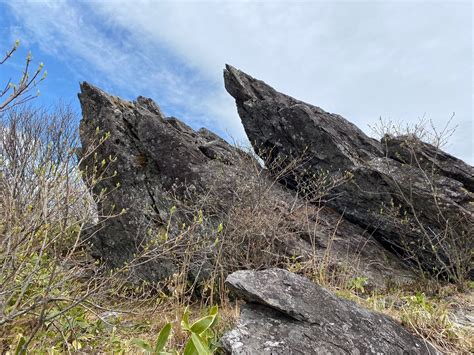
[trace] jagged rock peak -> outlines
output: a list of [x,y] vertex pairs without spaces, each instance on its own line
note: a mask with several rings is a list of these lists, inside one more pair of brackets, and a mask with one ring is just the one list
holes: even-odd
[[[257,150],[263,153],[270,151],[274,154],[279,154],[280,150],[300,152],[309,149],[306,153],[312,164],[319,168],[332,170],[336,168],[346,167],[359,165],[362,160],[375,156],[383,157],[383,150],[380,142],[368,137],[356,126],[338,115],[328,113],[318,107],[306,103],[279,92],[264,82],[257,79],[227,64],[224,73],[224,81],[226,90],[236,99],[238,111],[249,139]],[[325,145],[323,149],[318,145]]]
[[[438,275],[461,277],[471,262],[469,253],[463,252],[462,261],[451,253],[451,244],[461,242],[467,246],[460,249],[469,250],[474,244],[472,227],[474,223],[474,194],[472,190],[473,168],[436,148],[426,144],[411,145],[409,149],[399,141],[392,139],[380,142],[368,137],[356,126],[337,114],[328,113],[319,108],[278,92],[268,85],[228,65],[224,71],[225,88],[235,99],[239,115],[249,139],[256,151],[277,177],[287,166],[281,167],[279,162],[303,161],[291,174],[286,174],[281,181],[294,190],[304,189],[314,177],[327,172],[329,177],[337,179],[343,172],[352,177],[349,182],[335,187],[326,196],[327,204],[335,209],[350,221],[368,230],[389,249],[420,265],[425,269]],[[391,206],[398,211],[387,212]],[[440,237],[445,244],[439,248]],[[450,239],[441,236],[448,235]]]

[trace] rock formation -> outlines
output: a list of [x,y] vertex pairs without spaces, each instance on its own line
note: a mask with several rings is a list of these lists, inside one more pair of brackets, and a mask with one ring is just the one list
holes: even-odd
[[[450,243],[462,242],[466,251],[473,248],[474,211],[473,168],[428,144],[411,145],[411,149],[402,145],[400,139],[387,138],[381,142],[368,137],[354,125],[339,115],[328,113],[319,108],[278,92],[266,84],[228,65],[224,72],[225,88],[235,99],[238,111],[249,139],[257,153],[274,167],[274,173],[278,175],[278,162],[304,158],[304,162],[297,171],[281,180],[288,187],[297,190],[315,175],[327,171],[333,178],[345,173],[353,177],[349,183],[340,185],[328,194],[327,203],[350,221],[370,231],[387,248],[421,264],[424,269],[437,273],[448,270],[449,277],[454,275],[459,264],[450,266],[455,256],[450,254]],[[468,265],[470,256],[466,253],[465,260],[461,264]]]
[[433,171],[438,175],[449,177],[462,183],[469,192],[474,191],[474,168],[461,160],[448,154],[433,146],[411,136],[406,135],[397,137],[386,135],[381,140],[385,155],[404,164],[415,165],[420,167],[427,171]]
[[[172,217],[170,210],[181,201],[208,188],[211,182],[220,181],[219,186],[224,187],[235,179],[235,175],[246,173],[235,163],[242,153],[208,130],[202,129],[197,132],[175,118],[166,118],[152,100],[140,97],[133,103],[109,95],[87,83],[82,83],[79,96],[83,115],[80,127],[80,134],[83,152],[94,151],[83,160],[81,167],[90,180],[94,174],[101,176],[93,187],[96,197],[106,190],[108,196],[100,201],[98,208],[102,218],[92,240],[95,255],[103,259],[110,268],[122,267],[133,260],[139,265],[132,268],[134,278],[150,281],[158,281],[171,275],[175,270],[175,264],[170,254],[144,256],[136,260],[136,256],[144,249],[150,236],[167,234],[176,235],[177,230],[163,231]],[[219,192],[224,200],[229,197],[229,191],[224,189]],[[101,172],[103,160],[107,165],[108,172]],[[186,216],[176,216],[182,223],[188,221]],[[125,212],[116,217],[106,218],[123,210]],[[99,142],[106,134],[107,140]],[[228,174],[221,174],[224,169]]]
[[[221,275],[229,274],[225,285],[248,303],[242,307],[240,322],[222,338],[223,347],[232,354],[350,353],[435,354],[434,348],[411,334],[389,317],[362,309],[302,277],[277,267],[313,267],[310,272],[328,271],[340,278],[364,277],[370,287],[385,287],[387,282],[412,283],[416,277],[404,260],[411,257],[429,271],[447,270],[448,277],[456,277],[457,266],[468,270],[473,246],[474,178],[473,167],[411,136],[397,137],[385,136],[380,142],[369,137],[346,119],[280,93],[264,83],[228,65],[224,73],[226,90],[235,98],[239,114],[255,151],[265,162],[264,168],[252,155],[232,146],[207,129],[194,130],[174,117],[166,117],[151,99],[140,97],[131,102],[114,97],[87,83],[82,83],[79,96],[83,115],[80,125],[81,150],[78,155],[84,180],[90,186],[97,201],[98,221],[87,236],[91,243],[91,253],[111,269],[121,268],[133,283],[143,281],[155,283],[168,279],[178,271],[197,284],[210,276],[209,270],[219,262]],[[456,266],[450,264],[452,242],[460,250],[466,250],[467,257],[460,254]],[[259,230],[254,230],[245,224],[256,220]],[[252,269],[255,263],[264,271],[238,270]],[[222,232],[223,241],[215,237],[218,229]]]
[[439,353],[431,345],[411,334],[395,321],[387,316],[364,309],[352,302],[338,298],[327,290],[300,276],[281,269],[270,269],[261,271],[238,271],[228,276],[226,284],[230,290],[249,303],[242,306],[240,318],[236,327],[225,334],[221,341],[224,348],[230,354],[408,354],[435,354]]
[[[80,135],[83,148],[83,161],[81,165],[87,180],[96,179],[93,189],[96,198],[106,191],[106,197],[100,199],[98,208],[101,218],[91,238],[94,256],[101,259],[111,268],[127,267],[133,280],[160,281],[175,273],[180,261],[173,245],[173,253],[160,253],[161,248],[143,253],[157,235],[170,241],[180,233],[176,226],[192,223],[195,211],[184,212],[191,201],[202,196],[215,196],[202,207],[210,222],[194,232],[202,236],[202,253],[197,257],[192,272],[194,276],[204,269],[203,263],[211,261],[214,253],[212,245],[217,227],[234,201],[244,198],[235,192],[244,185],[259,184],[271,199],[267,219],[277,210],[278,221],[271,221],[282,234],[272,236],[276,239],[269,253],[304,262],[313,254],[329,268],[344,271],[347,277],[366,277],[372,286],[384,286],[387,281],[399,283],[411,282],[415,276],[400,260],[388,252],[363,229],[345,220],[333,209],[312,205],[266,176],[265,171],[255,174],[255,170],[261,169],[254,158],[234,147],[206,129],[195,131],[176,118],[166,118],[152,100],[140,97],[134,102],[125,101],[107,94],[87,83],[82,83],[79,97],[83,114],[80,129]],[[270,266],[278,265],[279,260],[275,259]],[[172,215],[173,206],[178,207]]]
[[[388,354],[436,354],[436,349],[411,334],[390,317],[363,309],[302,277],[277,267],[310,268],[310,273],[325,272],[341,278],[363,277],[371,287],[385,287],[387,282],[410,283],[417,278],[404,259],[416,260],[425,269],[439,274],[440,269],[450,278],[468,270],[472,261],[474,210],[474,171],[473,167],[412,136],[394,137],[386,135],[380,142],[368,137],[354,125],[341,117],[278,92],[266,84],[228,65],[224,71],[225,87],[234,98],[245,129],[255,151],[265,161],[263,168],[255,157],[229,144],[207,129],[194,130],[174,117],[166,117],[151,99],[140,97],[131,102],[114,97],[87,83],[82,83],[79,96],[83,115],[80,125],[82,148],[78,153],[84,180],[91,188],[97,203],[98,221],[86,237],[91,242],[91,253],[111,269],[122,269],[133,283],[144,281],[154,283],[166,280],[179,271],[196,285],[210,276],[209,270],[219,263],[219,275],[230,274],[225,283],[234,294],[248,302],[241,309],[241,316],[237,326],[223,337],[222,346],[231,354],[337,354],[341,353]],[[456,255],[458,264],[451,266],[453,244],[467,255]],[[237,269],[253,269],[255,265],[263,271]],[[217,229],[223,239],[215,238]],[[251,228],[256,221],[257,231]]]

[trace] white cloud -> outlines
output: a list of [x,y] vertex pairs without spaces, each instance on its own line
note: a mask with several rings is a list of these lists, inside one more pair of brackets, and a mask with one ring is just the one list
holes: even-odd
[[155,53],[146,50],[146,46],[132,36],[119,37],[112,33],[106,33],[100,23],[101,19],[90,15],[89,4],[85,3],[62,1],[48,1],[42,2],[31,1],[9,3],[10,7],[23,24],[20,28],[16,27],[16,36],[26,37],[29,42],[36,42],[42,51],[62,60],[75,73],[77,78],[91,80],[106,90],[114,91],[118,87],[123,92],[130,96],[137,96],[145,91],[150,92],[150,86],[156,92],[163,92],[164,100],[171,105],[179,103],[186,97],[192,97],[193,92],[187,92],[186,84],[193,82],[192,78],[187,79],[185,85],[183,76],[170,71]]
[[470,162],[474,162],[472,122],[472,3],[394,2],[265,2],[135,1],[80,3],[55,2],[49,4],[45,12],[38,3],[11,5],[45,49],[63,56],[75,66],[91,67],[104,78],[136,95],[145,92],[161,103],[177,110],[181,117],[239,138],[244,136],[233,102],[223,89],[222,74],[224,63],[230,63],[267,82],[279,90],[333,112],[341,114],[369,132],[368,125],[373,123],[381,116],[395,120],[414,121],[425,114],[440,128],[455,111],[459,128],[452,141],[449,151]]

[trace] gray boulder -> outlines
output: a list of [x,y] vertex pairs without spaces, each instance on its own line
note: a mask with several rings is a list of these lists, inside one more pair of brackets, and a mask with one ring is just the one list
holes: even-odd
[[327,290],[303,277],[281,269],[269,269],[261,271],[238,271],[228,276],[226,284],[230,291],[249,303],[242,306],[240,318],[236,327],[225,334],[221,340],[223,348],[230,354],[437,354],[436,349],[430,344],[410,333],[394,320],[387,316],[364,309],[352,302],[337,297]]
[[[459,265],[469,265],[469,256],[466,252],[462,262],[452,266],[452,260],[458,260],[458,255],[452,252],[454,243],[461,243],[456,250],[468,250],[473,247],[474,203],[474,194],[472,190],[473,168],[427,144],[422,144],[416,153],[423,157],[423,164],[417,166],[404,163],[408,155],[394,139],[380,142],[368,137],[354,125],[339,115],[326,112],[320,108],[303,102],[278,92],[268,85],[227,64],[224,74],[225,88],[235,99],[238,111],[248,137],[256,152],[264,161],[268,162],[275,176],[279,176],[282,162],[297,160],[303,161],[294,172],[280,179],[283,184],[298,191],[317,174],[327,173],[336,179],[343,175],[352,177],[350,182],[336,187],[327,195],[326,204],[341,213],[348,220],[373,233],[374,237],[388,249],[407,258],[420,263],[424,269],[437,273],[448,270],[448,276],[460,276],[466,271]],[[429,164],[436,166],[435,173],[427,174],[423,169]]]

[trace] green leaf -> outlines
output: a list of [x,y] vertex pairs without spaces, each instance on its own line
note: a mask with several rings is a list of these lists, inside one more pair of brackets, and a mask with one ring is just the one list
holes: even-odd
[[212,323],[209,327],[210,328],[214,326],[217,320],[218,310],[218,305],[215,305],[210,309],[209,314],[210,315],[214,316],[214,319]]
[[193,343],[192,339],[189,339],[184,349],[183,355],[199,355],[196,348]]
[[198,320],[194,323],[193,324],[190,329],[190,331],[199,335],[206,331],[213,323],[215,319],[216,315],[209,315]]
[[210,308],[209,315],[217,315],[218,313],[218,305],[214,305],[211,309]]
[[23,348],[24,344],[25,346],[26,340],[25,338],[22,334],[19,339],[18,343],[15,350],[15,355],[26,354],[25,348],[24,350]]
[[181,324],[182,328],[184,328],[186,330],[190,331],[189,318],[189,311],[187,306],[183,314]]
[[141,339],[136,338],[132,340],[132,344],[133,343],[144,350],[149,352],[152,353],[153,353],[153,349],[151,345],[147,342]]
[[161,353],[164,348],[168,340],[172,327],[171,323],[167,323],[162,329],[159,334],[155,345],[155,353]]
[[210,355],[211,353],[208,346],[207,345],[197,334],[193,333],[192,332],[191,337],[185,347],[183,355]]
[[199,336],[194,333],[192,333],[191,336],[191,340],[196,350],[199,355],[206,355],[210,354],[209,348],[208,347],[205,343]]

